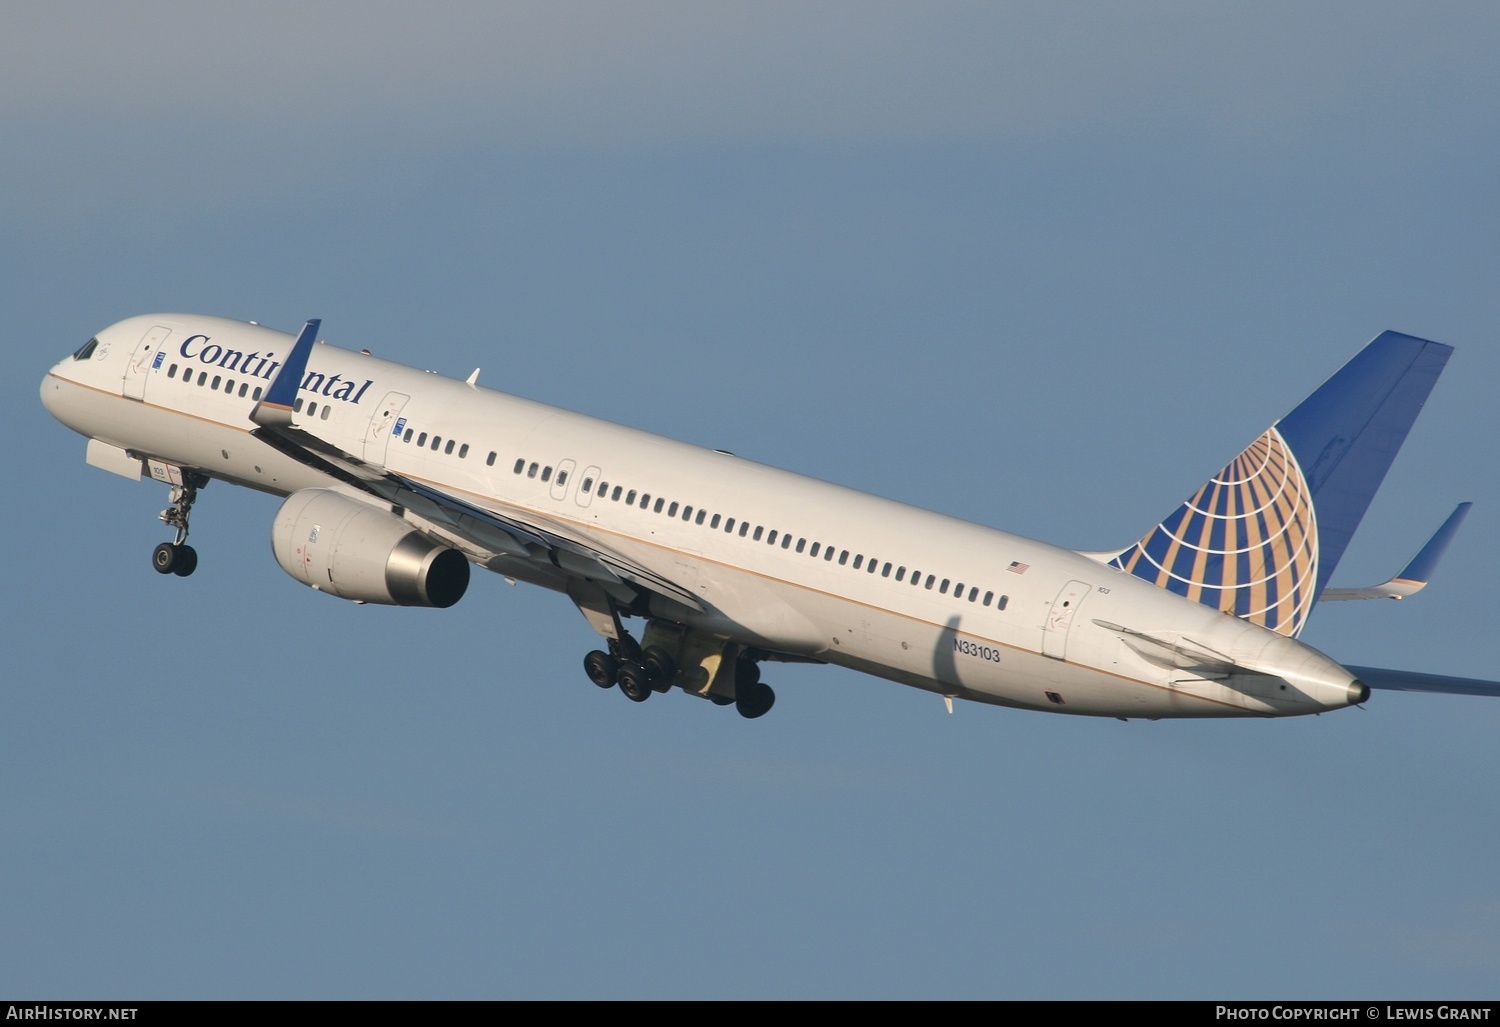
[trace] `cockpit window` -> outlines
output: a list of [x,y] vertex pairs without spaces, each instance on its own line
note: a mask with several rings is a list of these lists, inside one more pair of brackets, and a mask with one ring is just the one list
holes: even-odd
[[87,342],[74,353],[73,359],[80,361],[90,359],[94,353],[98,345],[98,338],[92,338]]

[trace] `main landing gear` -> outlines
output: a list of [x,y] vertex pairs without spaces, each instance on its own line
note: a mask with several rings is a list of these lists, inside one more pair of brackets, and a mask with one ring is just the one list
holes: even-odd
[[[657,645],[642,647],[627,633],[620,629],[619,637],[608,639],[609,651],[593,650],[584,657],[584,668],[589,680],[604,690],[617,686],[625,696],[635,702],[644,702],[655,692],[665,693],[670,690],[677,675],[676,664],[669,650]],[[760,679],[759,665],[752,659],[739,658],[734,665],[735,698],[712,693],[706,696],[717,705],[734,705],[742,717],[753,719],[762,716],[770,710],[776,700],[773,690]]]
[[153,567],[159,573],[185,577],[192,574],[199,562],[195,549],[187,544],[190,512],[200,488],[207,484],[208,477],[193,472],[183,471],[184,484],[172,486],[170,496],[171,505],[159,515],[161,521],[176,529],[175,541],[158,544],[152,554]]

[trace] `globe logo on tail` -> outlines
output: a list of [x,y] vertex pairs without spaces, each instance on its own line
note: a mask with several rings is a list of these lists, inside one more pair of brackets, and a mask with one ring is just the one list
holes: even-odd
[[1289,636],[1297,635],[1317,596],[1318,535],[1311,491],[1294,455],[1276,428],[1268,429],[1199,491],[1141,540],[1112,559],[1109,564],[1151,582],[1157,586]]

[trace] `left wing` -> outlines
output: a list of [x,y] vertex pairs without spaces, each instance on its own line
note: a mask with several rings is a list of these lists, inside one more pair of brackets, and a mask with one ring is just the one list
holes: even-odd
[[572,528],[526,512],[524,516],[508,511],[481,506],[362,459],[293,424],[297,388],[303,378],[309,354],[321,322],[308,320],[287,358],[249,418],[258,425],[251,434],[291,458],[385,502],[406,508],[481,548],[498,550],[512,556],[548,562],[570,575],[609,584],[627,584],[702,612],[704,608],[693,592]]

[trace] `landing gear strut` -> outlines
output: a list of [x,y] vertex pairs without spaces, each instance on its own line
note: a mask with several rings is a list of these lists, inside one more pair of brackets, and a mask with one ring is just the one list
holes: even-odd
[[185,544],[189,531],[189,517],[198,492],[209,480],[206,476],[188,471],[183,471],[183,484],[171,486],[170,506],[158,516],[164,523],[176,529],[175,541],[155,546],[152,557],[153,566],[157,572],[185,577],[193,573],[199,560],[194,548]]

